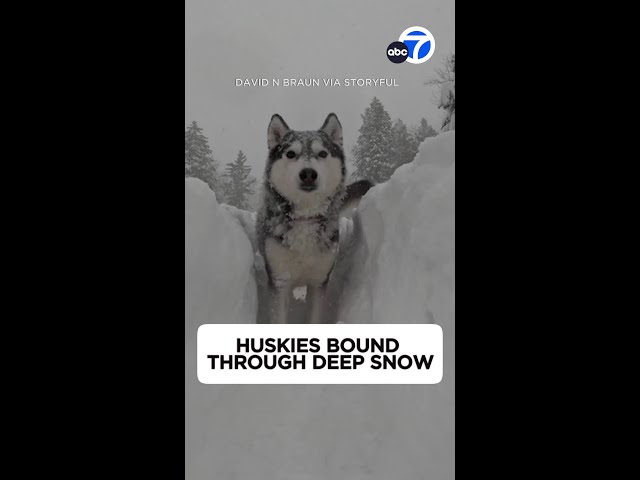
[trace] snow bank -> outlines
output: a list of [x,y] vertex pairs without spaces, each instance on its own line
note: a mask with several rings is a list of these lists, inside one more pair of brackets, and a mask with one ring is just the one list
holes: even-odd
[[455,132],[429,138],[423,143],[415,160],[399,168],[388,182],[374,187],[363,199],[358,209],[362,232],[357,250],[350,261],[348,287],[343,293],[339,316],[345,323],[429,323],[448,324],[453,321],[454,269],[455,173],[454,164]]
[[195,334],[198,324],[212,322],[254,322],[257,305],[250,239],[253,234],[250,214],[218,204],[203,183],[190,180],[186,183],[186,368],[186,479],[289,480],[379,480],[454,479],[454,387],[455,383],[454,346],[454,180],[455,131],[427,139],[413,162],[398,169],[387,183],[375,187],[363,199],[354,223],[341,222],[341,232],[350,231],[359,239],[352,249],[343,249],[339,288],[343,293],[337,306],[337,319],[349,323],[438,323],[443,327],[445,343],[444,379],[439,385],[411,386],[202,385],[197,381],[195,363]]
[[251,243],[238,218],[230,207],[218,204],[214,194],[205,183],[196,179],[190,178],[185,180],[185,408],[185,435],[186,479],[214,479],[207,471],[208,467],[200,468],[201,458],[209,457],[211,447],[220,435],[220,431],[212,430],[211,417],[225,414],[223,410],[217,410],[215,398],[223,389],[213,389],[199,383],[196,377],[196,342],[197,328],[204,323],[249,323],[255,320],[257,309],[257,292],[252,272],[254,260]]
[[193,178],[185,179],[185,311],[186,325],[196,330],[199,325],[205,323],[248,323],[254,321],[257,304],[256,286],[252,273],[254,259],[250,241],[242,227],[226,206],[218,205],[214,194],[204,182]]

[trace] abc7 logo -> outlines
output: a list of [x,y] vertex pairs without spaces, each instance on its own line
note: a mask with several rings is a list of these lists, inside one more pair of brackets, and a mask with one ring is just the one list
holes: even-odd
[[402,63],[405,61],[415,64],[420,64],[425,62],[430,59],[435,50],[435,40],[433,36],[427,29],[417,26],[406,29],[401,35],[399,40],[391,43],[387,48],[387,56],[390,61],[394,63]]

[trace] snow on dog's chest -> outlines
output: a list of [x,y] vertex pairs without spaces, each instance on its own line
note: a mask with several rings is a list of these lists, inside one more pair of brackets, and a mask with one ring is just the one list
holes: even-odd
[[298,222],[283,237],[282,241],[270,237],[266,241],[266,254],[269,267],[273,276],[278,281],[282,281],[294,285],[320,285],[326,280],[335,262],[337,251],[337,243],[328,248],[324,245],[320,237],[318,224],[310,222]]

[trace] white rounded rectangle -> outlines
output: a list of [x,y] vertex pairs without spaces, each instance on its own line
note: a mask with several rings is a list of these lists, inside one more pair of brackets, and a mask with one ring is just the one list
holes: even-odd
[[443,340],[441,326],[432,324],[206,324],[199,327],[197,337],[197,375],[200,382],[206,384],[435,384],[441,381],[443,374]]

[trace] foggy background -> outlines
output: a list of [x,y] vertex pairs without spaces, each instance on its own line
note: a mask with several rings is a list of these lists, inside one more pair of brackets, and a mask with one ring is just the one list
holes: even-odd
[[[333,0],[319,2],[279,0],[257,1],[185,0],[185,126],[195,119],[208,138],[214,157],[221,166],[234,161],[240,148],[246,155],[254,177],[261,178],[267,153],[266,130],[272,113],[280,113],[291,128],[303,130],[318,129],[329,112],[335,112],[343,125],[346,156],[351,168],[351,149],[357,138],[362,114],[374,96],[379,98],[393,120],[400,118],[408,125],[416,125],[423,116],[437,130],[441,126],[443,111],[437,109],[433,99],[435,87],[422,84],[434,76],[434,68],[440,67],[445,56],[455,53],[454,1],[401,0],[397,1],[363,0],[344,2]],[[435,36],[436,49],[432,58],[423,64],[394,64],[387,59],[385,50],[407,27],[423,26]],[[346,78],[396,78],[399,87],[268,87],[235,87],[235,78],[339,78],[341,82]]]

